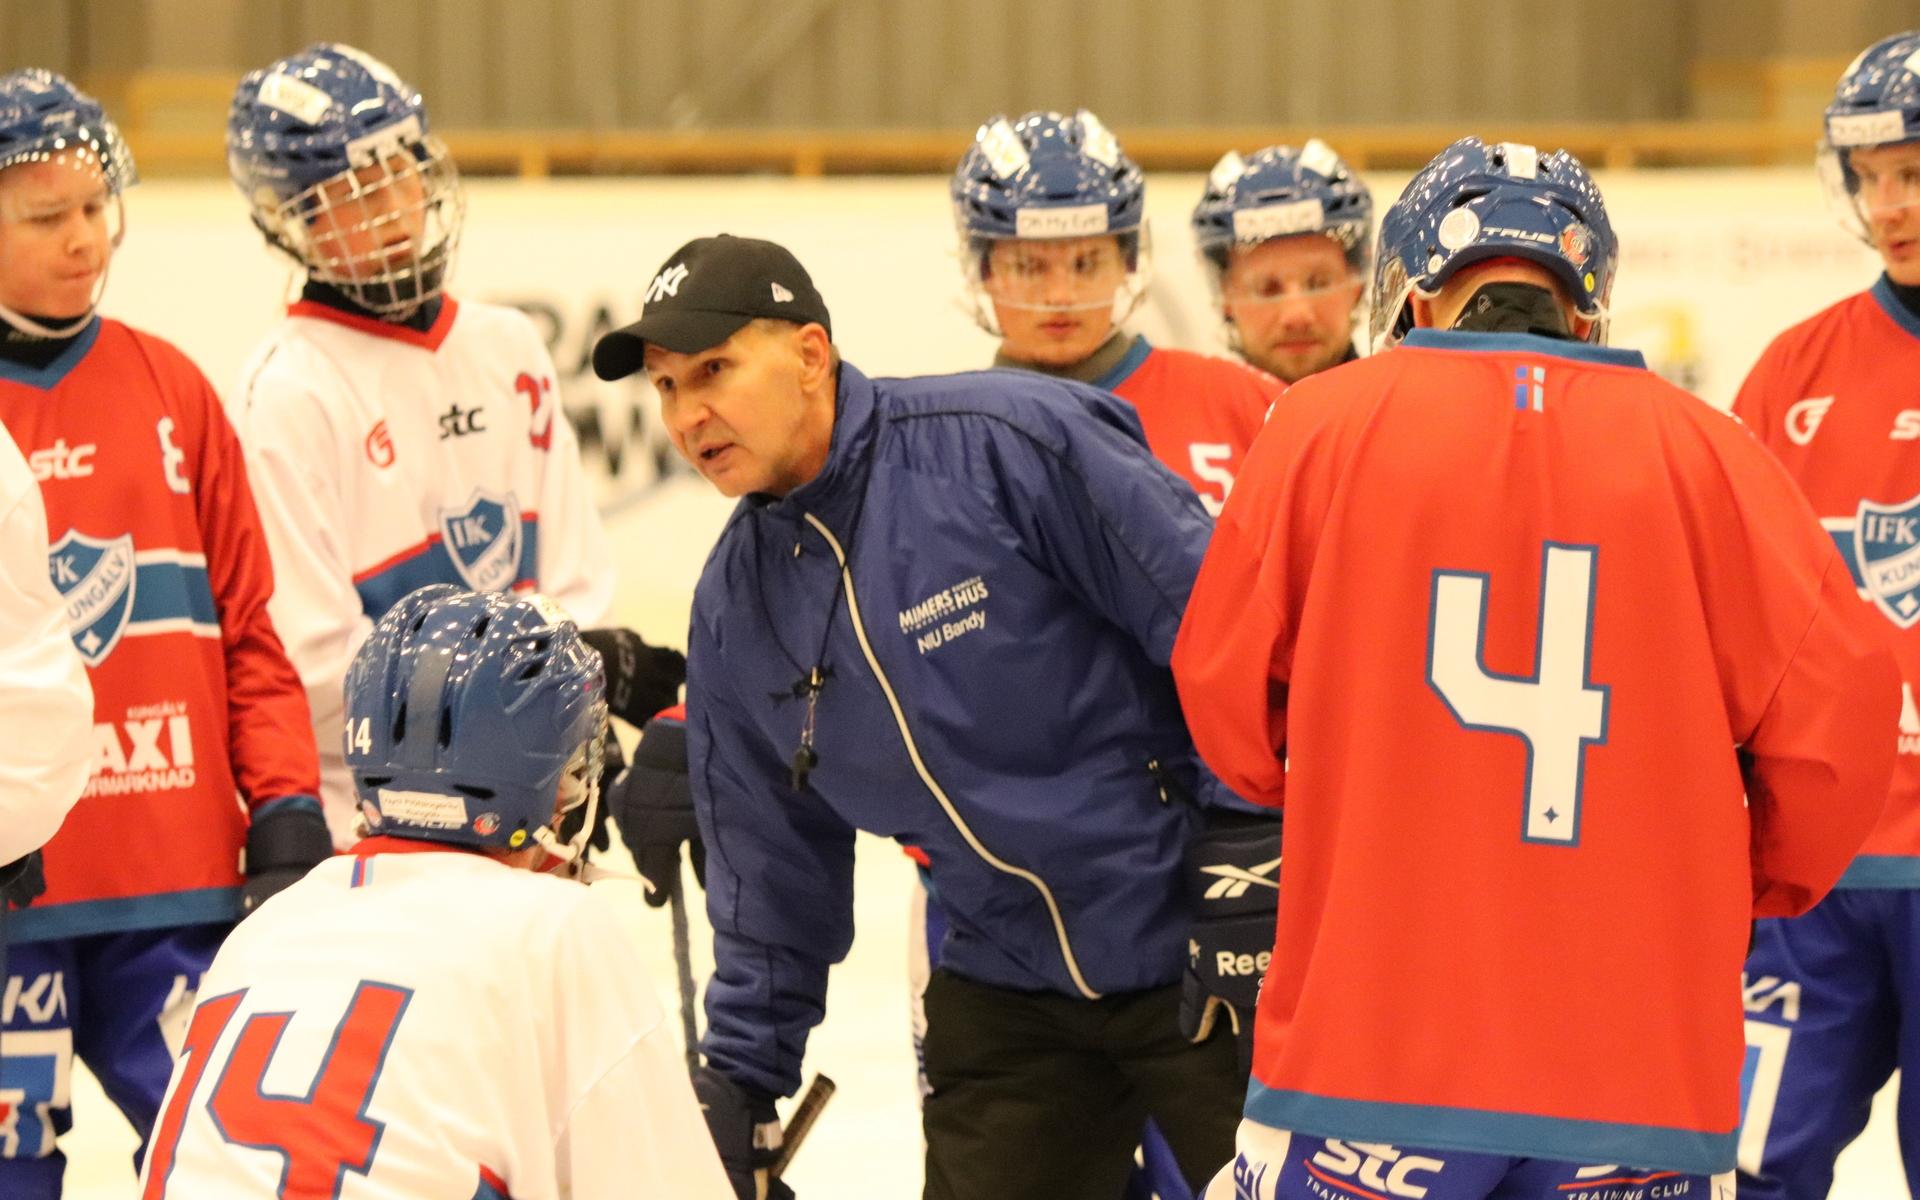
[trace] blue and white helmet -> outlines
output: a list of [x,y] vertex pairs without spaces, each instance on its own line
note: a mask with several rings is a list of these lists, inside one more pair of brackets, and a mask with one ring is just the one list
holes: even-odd
[[1517,143],[1487,143],[1471,136],[1452,143],[1415,176],[1382,220],[1372,299],[1372,334],[1376,350],[1395,344],[1413,324],[1411,295],[1432,296],[1458,269],[1493,258],[1516,258],[1545,266],[1559,279],[1580,314],[1592,322],[1586,340],[1604,342],[1609,298],[1617,265],[1618,244],[1597,185],[1580,161],[1562,149],[1543,156],[1534,146]]
[[1314,137],[1302,147],[1270,146],[1245,157],[1231,150],[1212,168],[1203,196],[1192,213],[1191,226],[1202,258],[1218,272],[1226,269],[1230,249],[1237,245],[1252,245],[1275,238],[1319,233],[1339,243],[1354,270],[1363,275],[1369,270],[1373,239],[1371,191],[1326,143]]
[[443,290],[456,253],[464,215],[464,198],[456,171],[443,143],[431,134],[423,98],[381,61],[349,46],[323,42],[247,75],[236,88],[229,114],[227,148],[230,177],[251,206],[254,222],[270,243],[295,258],[313,280],[338,288],[364,307],[388,319],[405,319]]
[[[571,619],[544,597],[468,591],[437,583],[403,597],[385,613],[351,663],[345,682],[345,752],[368,833],[514,851],[536,843],[562,862],[577,863],[595,820],[607,718],[601,657],[581,639]],[[556,835],[563,816],[584,805],[584,820],[570,843]]]
[[[1116,323],[1140,302],[1150,278],[1150,247],[1144,220],[1145,177],[1101,120],[1083,108],[1070,116],[1054,112],[1032,112],[1014,120],[998,115],[980,126],[951,178],[950,193],[962,253],[963,271],[975,317],[991,332],[997,332],[991,300],[1034,308],[1112,306]],[[991,258],[994,244],[1012,240],[1058,240],[1096,237],[1114,235],[1123,260],[1125,278],[1111,296],[1063,305],[1037,298],[1021,299],[992,288]]]
[[[1887,37],[1864,50],[1842,74],[1825,112],[1818,164],[1827,195],[1848,231],[1863,240],[1870,240],[1859,179],[1850,161],[1852,150],[1920,141],[1920,30]],[[1920,188],[1910,188],[1903,204],[1920,206]]]
[[[0,170],[32,163],[49,163],[98,174],[105,189],[105,212],[111,243],[117,248],[125,229],[120,195],[137,181],[133,159],[115,124],[108,118],[99,102],[56,72],[31,67],[0,75]],[[0,307],[0,316],[22,330],[43,337],[66,337],[79,332],[91,318],[107,280],[103,272],[87,312],[64,328],[50,328],[22,314]],[[10,219],[39,214],[6,214]]]

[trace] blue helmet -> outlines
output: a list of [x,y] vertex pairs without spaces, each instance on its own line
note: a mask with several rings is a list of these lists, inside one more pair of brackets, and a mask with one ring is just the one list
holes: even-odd
[[1841,75],[1832,100],[1825,110],[1819,164],[1823,184],[1849,230],[1866,240],[1866,220],[1858,202],[1859,180],[1849,160],[1852,149],[1920,141],[1920,31],[1912,31],[1884,38],[1859,54]]
[[1373,290],[1372,331],[1376,347],[1393,344],[1412,326],[1411,293],[1432,294],[1456,272],[1469,264],[1495,258],[1516,258],[1545,266],[1560,280],[1579,312],[1593,322],[1588,341],[1604,341],[1607,306],[1617,264],[1618,244],[1596,183],[1578,160],[1562,149],[1543,155],[1532,146],[1518,143],[1487,143],[1471,136],[1453,143],[1416,174],[1382,220]]
[[1033,112],[1012,121],[998,115],[982,125],[951,176],[950,191],[956,225],[963,248],[963,266],[976,316],[991,332],[995,330],[985,288],[993,242],[1010,239],[1061,239],[1115,235],[1124,257],[1128,278],[1111,299],[1116,321],[1124,318],[1143,296],[1150,273],[1150,250],[1144,235],[1144,176],[1101,120],[1083,108],[1070,117],[1054,112]]
[[[133,160],[116,126],[105,114],[100,104],[58,73],[32,67],[0,75],[0,170],[30,163],[62,164],[75,169],[98,172],[107,194],[106,219],[111,246],[118,247],[124,228],[121,193],[137,181]],[[106,272],[102,270],[87,311],[63,326],[52,326],[0,305],[0,319],[27,333],[42,337],[66,337],[79,333],[91,319],[106,284]]]
[[110,193],[116,195],[137,181],[132,157],[113,122],[108,119],[100,103],[55,72],[31,67],[0,76],[0,169],[31,161],[49,161],[64,153],[74,153],[98,165]]
[[[369,832],[479,847],[517,849],[537,843],[564,860],[574,860],[594,820],[606,720],[605,687],[600,656],[581,639],[571,620],[544,598],[473,592],[437,583],[404,596],[382,617],[351,663],[345,682],[345,754]],[[559,800],[567,811],[586,804],[586,820],[573,845],[562,846],[555,835]]]
[[1215,166],[1190,221],[1202,257],[1217,270],[1226,269],[1230,248],[1275,238],[1318,233],[1338,241],[1355,271],[1364,274],[1369,267],[1373,236],[1371,191],[1324,142],[1315,137],[1298,150],[1289,146],[1266,147],[1245,158],[1230,150]]
[[296,259],[313,279],[341,289],[361,305],[385,317],[404,319],[443,290],[458,243],[465,208],[457,174],[443,144],[431,134],[423,98],[384,63],[350,46],[322,42],[243,77],[236,89],[228,115],[227,150],[230,177],[251,206],[254,222],[270,243]]

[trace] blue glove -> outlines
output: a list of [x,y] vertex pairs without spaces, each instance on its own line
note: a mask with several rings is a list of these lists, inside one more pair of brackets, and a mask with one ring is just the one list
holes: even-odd
[[793,1189],[769,1174],[782,1146],[782,1129],[772,1098],[745,1090],[711,1066],[703,1066],[693,1075],[693,1085],[723,1166],[739,1200],[793,1200]]

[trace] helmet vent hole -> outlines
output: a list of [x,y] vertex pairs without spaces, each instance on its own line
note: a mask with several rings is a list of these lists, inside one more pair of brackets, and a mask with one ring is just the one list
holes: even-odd
[[544,659],[536,661],[524,668],[518,677],[519,682],[530,681],[541,674],[546,664]]
[[474,626],[471,636],[476,640],[484,638],[485,634],[490,622],[490,615],[483,614]]
[[438,733],[438,745],[443,749],[449,747],[451,743],[453,732],[451,708],[443,708],[441,712]]
[[396,712],[391,733],[391,740],[397,743],[403,741],[405,737],[408,711],[406,702],[402,701]]
[[456,784],[455,790],[471,798],[484,801],[491,801],[495,795],[495,790],[488,788],[474,785]]

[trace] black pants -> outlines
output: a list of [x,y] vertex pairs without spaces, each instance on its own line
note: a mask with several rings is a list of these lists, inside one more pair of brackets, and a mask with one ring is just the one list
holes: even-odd
[[1196,1193],[1232,1157],[1245,1089],[1231,1032],[1221,1030],[1201,1046],[1188,1043],[1178,1029],[1179,985],[1088,1000],[986,986],[936,969],[926,989],[925,1064],[932,1091],[925,1101],[926,1200],[1120,1200],[1145,1119],[1153,1117]]

